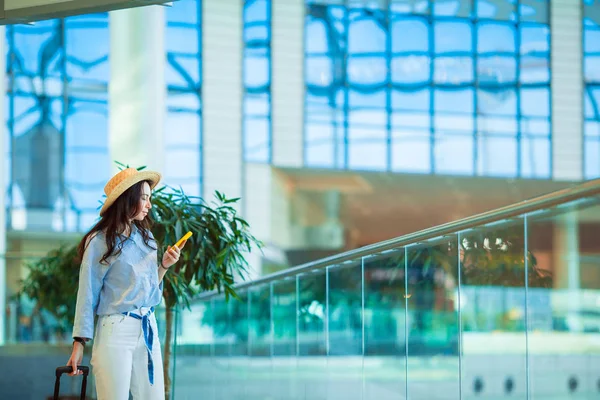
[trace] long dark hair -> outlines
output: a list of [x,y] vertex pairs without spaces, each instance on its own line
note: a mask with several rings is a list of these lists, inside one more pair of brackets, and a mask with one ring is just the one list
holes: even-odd
[[[142,194],[143,184],[147,183],[151,185],[151,182],[143,181],[132,186],[119,196],[115,201],[104,213],[101,218],[82,239],[77,248],[79,261],[81,262],[89,240],[97,233],[104,233],[107,247],[107,251],[100,260],[100,263],[108,264],[108,258],[112,256],[117,256],[122,252],[123,241],[117,241],[119,234],[125,231],[130,224],[129,220],[131,220],[139,211],[139,205]],[[145,245],[154,250],[157,249],[150,244],[151,238],[149,233],[152,226],[152,221],[149,215],[141,221],[134,220],[131,223],[137,227],[141,234]]]

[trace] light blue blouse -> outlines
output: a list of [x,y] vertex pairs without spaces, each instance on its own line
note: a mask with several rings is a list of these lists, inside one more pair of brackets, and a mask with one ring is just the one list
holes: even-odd
[[[73,332],[73,337],[94,338],[94,315],[108,315],[132,311],[142,307],[151,307],[156,306],[161,302],[163,285],[159,283],[158,272],[157,251],[149,247],[144,243],[143,238],[137,227],[132,226],[132,232],[129,238],[122,236],[117,243],[121,240],[123,244],[122,251],[118,256],[108,258],[108,265],[99,263],[107,248],[104,233],[99,233],[91,239],[84,253],[80,269],[79,282]],[[157,247],[151,232],[150,246]]]

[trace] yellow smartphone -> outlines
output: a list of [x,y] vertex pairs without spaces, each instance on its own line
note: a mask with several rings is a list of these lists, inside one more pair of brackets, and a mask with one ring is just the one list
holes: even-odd
[[176,244],[174,246],[178,247],[179,249],[182,244],[182,243],[189,239],[192,235],[192,232],[190,231],[188,231],[182,238],[178,240]]

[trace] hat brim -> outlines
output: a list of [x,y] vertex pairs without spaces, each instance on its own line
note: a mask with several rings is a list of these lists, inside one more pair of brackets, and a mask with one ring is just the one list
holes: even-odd
[[144,181],[150,181],[150,188],[153,189],[158,185],[161,179],[161,174],[157,172],[151,171],[141,171],[136,174],[129,177],[124,180],[118,185],[112,191],[105,201],[100,211],[100,216],[102,216],[118,198],[121,195],[128,189],[137,183]]

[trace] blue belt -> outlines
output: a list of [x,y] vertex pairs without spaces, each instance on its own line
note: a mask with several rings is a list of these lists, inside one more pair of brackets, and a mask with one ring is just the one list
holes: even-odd
[[141,316],[137,314],[130,312],[124,312],[123,314],[134,318],[142,321],[142,328],[146,347],[148,356],[148,372],[150,384],[154,384],[154,368],[153,364],[152,355],[153,338],[154,338],[152,326],[151,326],[149,317],[154,311],[154,307],[151,307],[149,311],[145,315]]

